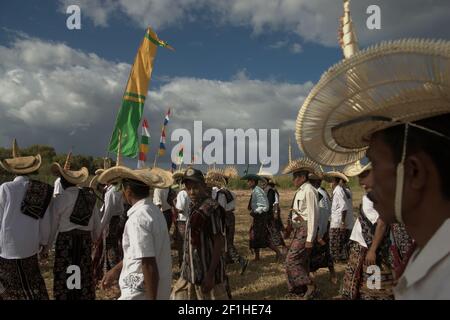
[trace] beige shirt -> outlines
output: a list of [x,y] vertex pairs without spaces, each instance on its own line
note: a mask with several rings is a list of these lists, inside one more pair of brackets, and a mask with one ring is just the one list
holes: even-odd
[[295,220],[299,215],[303,220],[307,221],[307,242],[313,242],[315,239],[317,231],[319,215],[318,196],[317,191],[309,182],[305,182],[297,191],[294,199],[293,208],[292,221],[294,225],[299,222]]
[[396,300],[450,300],[450,218],[448,218],[428,242],[421,250],[417,249],[411,258],[403,274],[394,290]]

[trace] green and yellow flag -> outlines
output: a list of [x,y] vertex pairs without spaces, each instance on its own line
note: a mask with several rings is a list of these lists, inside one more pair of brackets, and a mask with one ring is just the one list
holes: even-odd
[[159,40],[155,32],[150,28],[148,28],[138,51],[128,80],[121,107],[117,117],[114,130],[110,141],[109,148],[109,152],[117,152],[119,136],[120,131],[122,135],[122,155],[129,157],[136,157],[138,153],[138,129],[142,116],[149,83],[153,68],[153,64],[158,47],[164,47],[173,50],[166,42]]

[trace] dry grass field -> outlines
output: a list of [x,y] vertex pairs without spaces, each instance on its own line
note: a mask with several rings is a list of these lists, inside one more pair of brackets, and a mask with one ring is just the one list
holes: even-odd
[[[262,300],[296,299],[297,298],[288,295],[285,272],[284,263],[275,261],[275,254],[269,249],[265,249],[261,251],[261,260],[257,262],[251,261],[244,275],[239,275],[240,269],[238,265],[227,265],[227,273],[229,277],[233,298],[237,300],[245,300],[249,299]],[[240,254],[252,260],[253,256],[248,247],[248,232],[251,222],[251,218],[247,211],[247,207],[250,195],[250,191],[246,190],[235,190],[238,200],[236,213],[236,229],[235,244]],[[340,264],[335,266],[339,280],[338,284],[334,285],[329,280],[329,273],[327,269],[321,269],[316,272],[315,279],[317,285],[320,291],[315,299],[331,299],[338,295],[340,283],[343,275],[344,265]],[[287,190],[280,190],[281,205],[283,222],[285,222],[287,218],[288,209],[295,191]],[[46,281],[50,296],[52,296],[52,258],[47,261],[42,263],[43,274]],[[97,292],[97,299],[114,299],[118,297],[119,293],[119,289],[113,289],[106,292],[99,289]],[[354,207],[357,207],[361,198],[361,189],[353,188]],[[174,259],[173,265],[174,281],[179,270],[176,261],[176,251],[172,251]],[[289,246],[290,240],[286,240]]]

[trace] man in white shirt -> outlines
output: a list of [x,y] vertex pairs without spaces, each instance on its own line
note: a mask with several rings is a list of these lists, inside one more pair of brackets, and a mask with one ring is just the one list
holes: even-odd
[[112,184],[107,186],[104,198],[104,203],[100,210],[102,215],[101,224],[101,231],[105,238],[105,266],[106,272],[112,268],[123,259],[123,253],[121,247],[121,242],[123,231],[124,221],[124,204],[122,192],[119,190],[117,185]]
[[294,185],[297,189],[292,205],[288,220],[288,226],[287,237],[293,229],[294,234],[286,259],[286,271],[288,283],[288,289],[291,294],[299,295],[306,299],[312,298],[315,292],[316,287],[309,275],[310,267],[310,258],[311,254],[317,234],[319,214],[318,198],[317,191],[309,181],[309,174],[319,172],[318,166],[305,157],[291,162],[284,170],[283,174],[293,174],[293,181]]
[[[371,194],[374,199],[375,207],[380,214],[381,219],[387,223],[404,222],[407,231],[415,241],[417,246],[394,290],[395,299],[428,299],[433,300],[450,299],[450,237],[450,193],[448,167],[450,160],[450,128],[448,124],[450,120],[450,113],[414,122],[406,132],[405,125],[393,127],[374,134],[370,142],[370,147],[367,154],[373,165],[373,171],[375,183]],[[396,179],[397,167],[404,166],[403,179]],[[403,184],[403,190],[401,198],[395,184]],[[395,193],[400,200],[395,200]],[[405,140],[405,131],[407,136]]]
[[162,189],[158,188],[155,188],[153,194],[153,203],[160,209],[164,216],[166,220],[168,232],[170,233],[170,229],[172,224],[172,208],[171,204],[168,203],[169,194],[170,190],[169,188]]
[[310,272],[315,272],[321,268],[328,268],[330,273],[330,281],[335,284],[337,283],[337,279],[334,267],[333,260],[330,255],[329,244],[329,220],[331,213],[331,200],[326,190],[321,186],[322,182],[322,175],[313,174],[309,174],[310,183],[317,189],[318,194],[319,216],[318,220],[317,237],[316,243],[311,253]]
[[[64,192],[53,199],[52,216],[50,243],[55,243],[55,256],[53,272],[54,279],[53,284],[53,292],[55,300],[95,300],[95,285],[92,258],[92,244],[101,236],[100,223],[100,215],[98,207],[96,206],[97,198],[90,188],[80,188],[76,186],[85,182],[89,175],[88,170],[84,167],[77,171],[70,170],[70,161],[66,161],[64,168],[55,162],[51,167],[52,173],[61,177],[61,182]],[[80,274],[80,288],[73,288],[67,285],[69,277],[73,275],[68,268],[74,265],[78,266]]]
[[[170,252],[170,241],[166,222],[160,211],[153,203],[149,195],[150,187],[168,188],[173,182],[170,173],[158,168],[133,170],[123,167],[116,167],[107,170],[99,176],[99,181],[107,183],[113,179],[122,178],[124,200],[132,206],[127,213],[128,217],[123,236],[123,246],[124,256],[123,260],[107,273],[102,280],[101,285],[103,289],[110,288],[118,279],[121,292],[120,300],[168,300],[170,295],[172,276],[172,264]],[[157,186],[154,181],[158,181]]]
[[183,260],[184,244],[185,240],[186,224],[187,219],[190,213],[190,200],[187,191],[183,189],[178,192],[176,200],[175,208],[177,211],[176,229],[174,235],[175,246],[177,250],[178,254],[178,262],[180,267]]
[[351,197],[346,190],[342,187],[344,181],[349,180],[346,176],[339,172],[332,171],[334,172],[327,172],[325,175],[327,179],[331,179],[331,183],[333,191],[332,204],[331,211],[330,228],[329,232],[330,236],[330,253],[334,262],[345,261],[348,257],[347,244],[349,235],[347,229],[348,224],[347,222],[348,216],[352,212],[349,206],[348,197]]
[[[344,170],[347,176],[357,176],[360,185],[366,193],[363,195],[359,218],[355,222],[350,238],[350,242],[349,259],[347,263],[343,279],[342,294],[342,298],[350,300],[386,300],[393,299],[392,287],[384,284],[392,281],[391,266],[389,252],[390,242],[386,224],[379,217],[379,213],[373,208],[373,203],[369,198],[367,194],[372,190],[373,182],[372,168],[370,163],[364,166],[358,161],[356,163],[348,166]],[[367,286],[367,280],[370,273],[366,273],[366,267],[377,265],[383,274],[381,284],[381,288],[372,289]]]
[[19,157],[16,141],[14,139],[13,148],[13,158],[0,161],[1,167],[16,176],[14,180],[0,185],[0,300],[49,300],[47,290],[39,268],[38,259],[38,254],[41,249],[41,258],[45,258],[47,254],[47,249],[49,242],[51,214],[49,212],[53,190],[52,186],[29,179],[27,175],[37,171],[41,165],[41,156]]
[[234,245],[235,227],[235,217],[234,212],[236,204],[236,195],[226,187],[228,179],[222,171],[212,169],[208,171],[206,175],[206,182],[209,187],[211,187],[212,199],[216,200],[225,212],[225,221],[226,231],[225,229],[226,236],[225,251],[226,263],[239,263],[241,267],[241,271],[240,274],[243,275],[248,265],[248,260],[241,256]]

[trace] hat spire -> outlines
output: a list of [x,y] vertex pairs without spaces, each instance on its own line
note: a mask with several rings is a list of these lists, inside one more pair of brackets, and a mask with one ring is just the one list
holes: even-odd
[[13,158],[16,158],[20,156],[19,151],[18,145],[16,140],[14,137],[12,147],[12,154]]
[[355,30],[354,31],[353,23],[350,12],[350,0],[343,0],[344,11],[344,15],[340,18],[339,42],[341,47],[343,51],[344,57],[347,59],[351,57],[359,51],[359,48]]
[[292,152],[291,139],[289,136],[288,149],[288,163],[291,163],[292,161]]
[[71,164],[72,152],[72,148],[69,153],[67,155],[64,166],[64,170],[70,170]]

